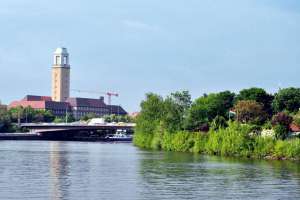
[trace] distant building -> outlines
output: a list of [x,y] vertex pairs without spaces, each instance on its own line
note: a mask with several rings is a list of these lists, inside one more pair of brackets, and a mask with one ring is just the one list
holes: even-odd
[[6,111],[7,109],[7,105],[3,105],[0,100],[0,111]]
[[61,117],[65,116],[66,112],[71,112],[71,109],[69,103],[65,102],[60,102],[52,101],[51,97],[47,96],[43,96],[27,95],[22,99],[18,101],[14,101],[11,103],[10,103],[8,107],[11,108],[21,106],[25,108],[26,107],[30,107],[36,110],[48,110],[52,112],[55,116]]
[[100,117],[106,115],[112,114],[119,115],[126,115],[127,113],[121,106],[113,105],[109,105],[105,104],[103,96],[99,99],[84,98],[74,97],[70,97],[70,72],[69,55],[66,48],[57,48],[54,54],[54,63],[52,67],[52,97],[46,96],[27,95],[23,99],[10,103],[9,108],[20,106],[25,107],[31,107],[37,110],[47,110],[51,111],[54,115],[60,117],[64,117],[68,113],[72,113],[75,119],[79,119],[87,114],[92,113]]
[[104,98],[97,99],[85,98],[69,98],[64,102],[60,102],[52,101],[51,97],[45,96],[41,96],[27,95],[22,99],[18,101],[13,101],[8,107],[11,108],[20,106],[25,107],[31,107],[36,110],[48,110],[52,112],[56,116],[60,117],[64,117],[67,112],[72,114],[77,120],[86,115],[92,113],[99,117],[112,114],[119,115],[126,115],[127,113],[121,106],[111,105],[106,105],[104,102]]
[[294,123],[293,123],[291,124],[290,125],[290,130],[293,132],[299,132],[300,134],[300,126],[299,126]]
[[52,99],[53,101],[62,102],[66,101],[69,98],[70,94],[70,72],[69,55],[66,48],[57,48],[55,52],[54,53],[54,63],[52,67]]
[[73,115],[76,119],[79,119],[84,116],[90,113],[94,113],[98,116],[102,116],[111,114],[120,115],[126,115],[127,113],[121,106],[111,105],[106,105],[104,101],[104,99],[102,96],[100,99],[80,98],[76,97],[78,98],[70,98],[66,100],[69,104],[71,108]]

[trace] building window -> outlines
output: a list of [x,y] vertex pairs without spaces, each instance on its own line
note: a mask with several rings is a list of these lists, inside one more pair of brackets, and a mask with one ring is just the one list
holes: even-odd
[[68,63],[68,57],[66,56],[64,56],[64,64],[67,65]]
[[56,64],[59,65],[60,63],[60,56],[56,56]]

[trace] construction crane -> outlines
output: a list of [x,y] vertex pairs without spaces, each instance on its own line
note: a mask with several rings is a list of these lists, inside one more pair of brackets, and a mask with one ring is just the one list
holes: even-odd
[[105,94],[107,96],[108,100],[108,105],[111,105],[111,100],[112,96],[118,97],[119,95],[118,93],[110,92],[94,91],[87,90],[71,89],[71,91],[82,93],[86,93],[97,94]]

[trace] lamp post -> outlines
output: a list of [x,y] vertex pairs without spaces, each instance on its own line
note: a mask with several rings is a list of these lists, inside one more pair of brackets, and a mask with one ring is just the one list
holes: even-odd
[[68,121],[68,107],[66,107],[65,118],[65,122],[67,125]]

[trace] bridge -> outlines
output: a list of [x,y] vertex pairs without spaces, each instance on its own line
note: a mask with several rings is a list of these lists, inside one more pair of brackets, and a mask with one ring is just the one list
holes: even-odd
[[32,134],[33,133],[44,139],[63,140],[89,140],[93,141],[98,140],[103,140],[108,135],[114,134],[118,129],[125,130],[127,134],[133,134],[135,124],[131,123],[114,124],[108,123],[110,124],[97,124],[93,125],[83,124],[61,123],[60,124],[50,123],[21,123],[20,127],[27,130]]

